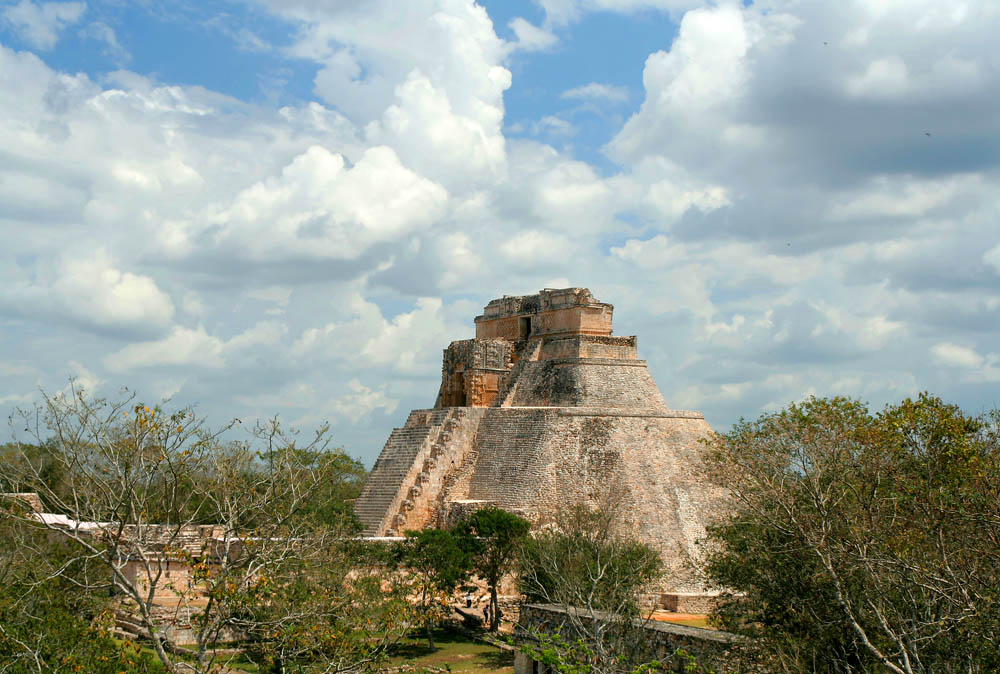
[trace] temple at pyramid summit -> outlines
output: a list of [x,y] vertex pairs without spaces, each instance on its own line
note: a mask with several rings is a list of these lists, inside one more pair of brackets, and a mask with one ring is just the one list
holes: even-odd
[[725,491],[705,481],[700,472],[701,438],[712,432],[701,413],[669,409],[644,361],[637,358],[637,337],[612,335],[613,305],[597,301],[586,288],[545,289],[534,295],[505,297],[491,301],[475,320],[475,338],[452,342],[444,351],[441,382],[434,408],[411,411],[404,425],[392,431],[354,507],[369,536],[399,536],[406,530],[449,525],[480,506],[497,505],[544,527],[560,509],[579,504],[604,505],[612,492],[619,505],[619,527],[660,550],[668,570],[663,590],[677,592],[703,591],[689,561],[699,558],[696,541],[703,536],[706,522],[725,505]]

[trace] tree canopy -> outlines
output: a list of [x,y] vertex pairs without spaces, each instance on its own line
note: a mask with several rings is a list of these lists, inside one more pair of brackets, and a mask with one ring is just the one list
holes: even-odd
[[520,589],[529,602],[553,604],[565,610],[566,628],[559,634],[541,633],[534,635],[541,647],[529,647],[529,654],[566,672],[589,672],[593,674],[644,671],[651,669],[640,607],[640,592],[660,577],[663,566],[659,553],[649,545],[621,533],[615,525],[620,518],[624,502],[613,488],[598,507],[574,506],[558,513],[552,526],[540,531],[532,538],[525,541],[518,565]]
[[873,414],[860,402],[843,398],[811,399],[752,421],[743,421],[709,443],[712,476],[732,490],[734,511],[710,530],[707,571],[713,583],[731,590],[714,617],[723,628],[753,637],[746,653],[772,671],[801,672],[891,671],[900,674],[997,671],[1000,664],[1000,417],[996,412],[973,418],[936,397],[924,394]]
[[[45,561],[58,551],[61,563],[48,565],[44,574],[30,573],[30,564],[24,563],[10,587],[20,587],[20,594],[0,600],[0,635],[17,636],[18,623],[9,620],[30,605],[71,616],[65,624],[82,634],[111,603],[133,614],[164,670],[208,672],[219,666],[217,646],[230,639],[246,637],[246,651],[264,667],[294,665],[298,670],[334,672],[371,665],[384,655],[386,646],[410,628],[412,612],[402,586],[377,555],[356,555],[356,521],[345,498],[355,495],[365,472],[356,461],[331,445],[326,427],[304,438],[273,419],[251,426],[241,437],[236,424],[213,430],[192,409],[142,404],[129,392],[120,400],[95,399],[73,385],[68,394],[43,395],[40,405],[11,417],[15,441],[6,447],[0,467],[0,482],[5,488],[39,493],[45,508],[67,519],[40,518],[17,502],[0,507],[1,524],[17,534],[20,554]],[[44,644],[6,639],[0,648],[13,649],[25,663],[43,656],[67,639],[48,639]],[[192,642],[184,653],[165,637],[166,624],[188,624]],[[64,585],[79,602],[39,604],[34,599]]]
[[528,534],[530,522],[514,514],[499,508],[490,506],[476,511],[457,527],[470,543],[472,566],[477,575],[487,582],[490,592],[490,629],[496,632],[500,620],[497,597],[497,589],[502,577],[514,570],[514,563],[521,546]]
[[401,550],[401,562],[414,576],[417,597],[429,646],[433,651],[434,647],[432,628],[450,611],[448,604],[451,595],[461,582],[467,579],[471,570],[470,546],[457,532],[447,529],[436,529],[432,528],[419,531],[406,531],[407,539]]

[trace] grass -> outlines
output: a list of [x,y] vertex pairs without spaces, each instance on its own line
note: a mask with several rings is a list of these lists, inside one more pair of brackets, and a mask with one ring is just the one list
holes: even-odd
[[[384,666],[411,665],[418,669],[422,667],[434,668],[457,673],[480,674],[513,674],[513,653],[447,629],[438,629],[433,632],[436,649],[432,652],[428,647],[426,637],[422,631],[416,632],[397,643],[391,652],[389,660]],[[239,657],[231,659],[226,657],[220,659],[220,664],[225,663],[228,669],[249,672],[257,672],[256,666]],[[141,651],[153,661],[154,671],[160,671],[159,662],[153,649],[143,643]]]
[[707,616],[695,618],[681,619],[665,621],[671,624],[684,625],[695,627],[710,629],[715,629],[715,627],[709,624]]
[[407,664],[416,667],[432,667],[455,672],[486,674],[513,674],[513,653],[468,637],[463,634],[442,629],[437,629],[433,633],[436,650],[432,652],[428,647],[426,638],[422,632],[417,632],[398,643],[391,653],[388,665],[393,666]]

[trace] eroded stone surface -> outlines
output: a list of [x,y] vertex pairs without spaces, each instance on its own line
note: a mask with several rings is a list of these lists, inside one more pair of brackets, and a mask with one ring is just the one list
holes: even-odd
[[529,518],[538,527],[550,522],[561,509],[578,504],[601,505],[613,495],[620,513],[618,527],[658,547],[669,569],[663,591],[702,592],[694,566],[699,554],[697,544],[710,517],[724,507],[726,493],[700,477],[701,439],[711,432],[701,413],[669,409],[637,350],[637,338],[611,336],[612,305],[596,301],[587,289],[571,288],[492,300],[475,320],[477,338],[453,342],[444,352],[442,380],[434,410],[413,410],[404,427],[393,431],[355,506],[369,535],[396,535],[408,529],[446,525],[482,505],[495,504]]

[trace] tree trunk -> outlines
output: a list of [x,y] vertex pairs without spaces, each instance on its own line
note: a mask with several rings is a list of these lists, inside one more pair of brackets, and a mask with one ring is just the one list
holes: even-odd
[[497,590],[496,585],[490,585],[490,631],[497,631],[499,626]]
[[428,641],[429,647],[432,652],[436,650],[432,634],[432,627],[429,619],[425,621],[425,628],[426,634]]

